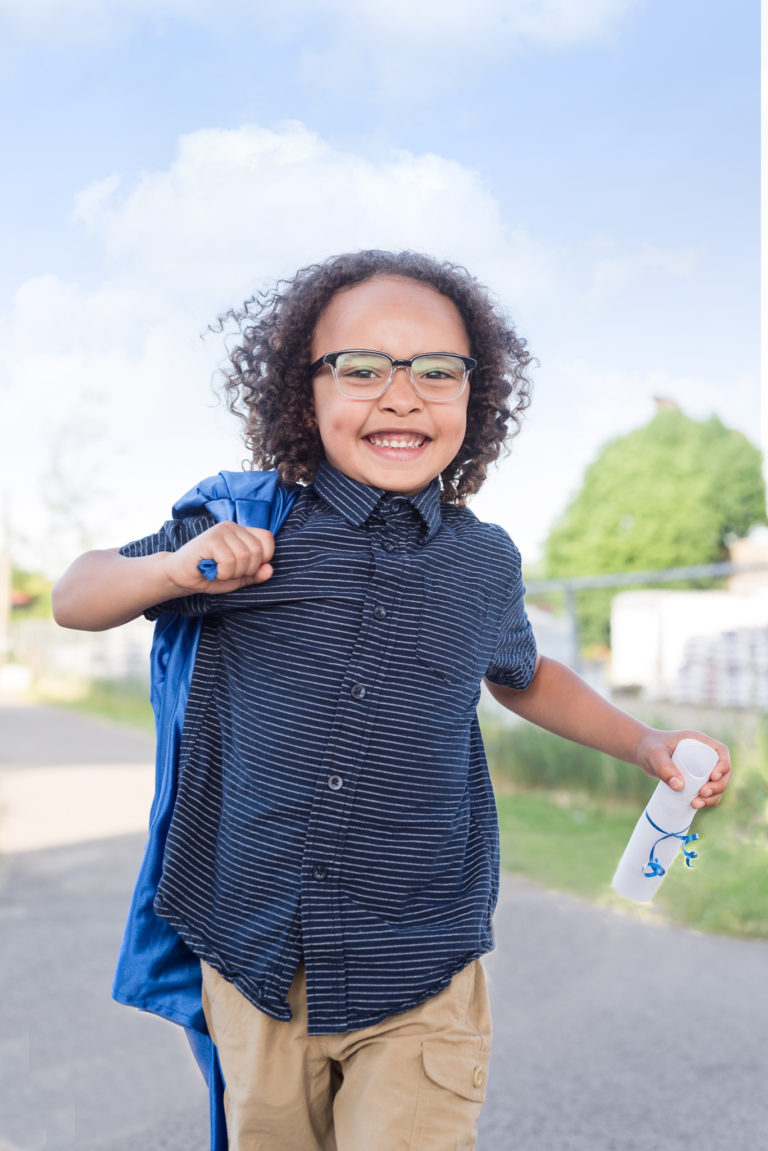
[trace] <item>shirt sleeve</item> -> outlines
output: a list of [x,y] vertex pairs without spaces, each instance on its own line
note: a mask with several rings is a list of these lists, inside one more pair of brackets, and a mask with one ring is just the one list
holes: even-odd
[[[129,558],[148,556],[164,552],[173,552],[214,525],[217,521],[208,513],[184,519],[166,521],[157,532],[129,543],[120,548],[120,554]],[[147,609],[144,613],[145,619],[154,620],[164,612],[169,611],[184,615],[200,615],[209,613],[215,606],[215,597],[199,594],[194,594],[189,596],[177,598]]]
[[508,593],[501,612],[496,646],[486,672],[486,678],[496,684],[524,691],[530,684],[535,670],[537,654],[537,644],[525,608],[520,553],[514,544],[509,540],[512,549],[510,577],[508,587]]

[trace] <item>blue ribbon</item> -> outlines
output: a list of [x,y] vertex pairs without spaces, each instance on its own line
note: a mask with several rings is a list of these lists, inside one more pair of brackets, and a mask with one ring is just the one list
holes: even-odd
[[217,578],[217,564],[215,560],[210,559],[206,559],[199,562],[197,566],[199,570],[210,583]]
[[686,866],[692,867],[692,860],[697,858],[697,853],[686,849],[689,843],[699,838],[697,833],[687,835],[688,827],[680,832],[668,832],[656,825],[646,810],[645,815],[652,827],[662,834],[654,843],[651,848],[648,862],[644,867],[643,872],[644,876],[650,878],[657,877],[661,878],[665,875],[666,870],[654,855],[658,844],[669,838],[676,838],[681,840]]

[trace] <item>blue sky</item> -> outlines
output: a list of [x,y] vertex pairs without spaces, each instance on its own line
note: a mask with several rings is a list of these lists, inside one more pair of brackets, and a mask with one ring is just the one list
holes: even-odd
[[[0,378],[0,476],[20,558],[56,569],[83,544],[112,545],[156,527],[177,495],[205,473],[240,464],[237,422],[213,404],[209,378],[222,356],[221,338],[198,339],[212,318],[272,279],[335,251],[363,246],[414,247],[465,263],[503,300],[539,361],[533,407],[511,454],[473,504],[479,515],[503,523],[532,560],[600,444],[651,419],[654,394],[669,396],[696,418],[714,413],[759,441],[759,4],[682,0],[285,0],[281,7],[251,0],[0,0],[0,99],[4,110],[3,257],[0,285],[3,369]],[[31,461],[46,496],[16,490]]]

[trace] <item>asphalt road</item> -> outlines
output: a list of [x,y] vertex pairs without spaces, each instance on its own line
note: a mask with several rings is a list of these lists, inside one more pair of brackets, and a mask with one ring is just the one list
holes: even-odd
[[[544,892],[507,877],[497,915],[498,948],[487,960],[494,1006],[495,1040],[488,1097],[477,1151],[663,1151],[684,1146],[701,1151],[753,1151],[768,1146],[768,946],[669,928]],[[175,1027],[113,1003],[109,997],[113,964],[143,841],[141,832],[99,838],[97,812],[93,836],[76,843],[52,846],[9,853],[0,862],[0,1018],[0,1151],[207,1151],[207,1098],[182,1034]],[[4,783],[36,770],[42,787],[57,762],[64,773],[91,763],[113,773],[117,788],[126,788],[125,764],[134,768],[151,758],[151,741],[51,709],[20,709],[0,706],[0,842]]]

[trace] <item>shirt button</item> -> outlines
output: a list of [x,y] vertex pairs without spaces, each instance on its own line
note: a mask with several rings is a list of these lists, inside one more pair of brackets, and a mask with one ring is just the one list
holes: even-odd
[[343,786],[343,778],[339,775],[335,774],[328,777],[328,786],[331,791],[339,791]]
[[366,694],[366,689],[363,684],[355,683],[351,689],[351,695],[357,700],[362,700]]
[[388,552],[393,552],[397,546],[395,541],[390,538],[383,538],[381,543],[382,549]]
[[473,1087],[478,1088],[482,1087],[485,1078],[484,1069],[479,1066],[474,1067],[472,1083],[473,1082]]
[[387,614],[387,609],[382,605],[377,605],[373,611],[373,615],[376,620],[382,620],[386,618]]
[[312,875],[315,880],[322,881],[326,879],[328,875],[328,867],[324,864],[315,864],[312,870]]

